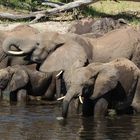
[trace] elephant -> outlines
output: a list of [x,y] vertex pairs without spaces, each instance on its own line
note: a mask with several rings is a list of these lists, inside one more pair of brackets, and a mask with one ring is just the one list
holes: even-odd
[[[68,34],[62,34],[55,32],[51,32],[47,31],[42,33],[40,33],[35,36],[30,36],[30,38],[12,37],[7,38],[4,42],[3,45],[3,50],[4,50],[6,54],[10,55],[19,56],[24,56],[28,57],[28,61],[31,62],[37,63],[37,67],[39,71],[44,72],[51,72],[55,71],[66,70],[68,69],[73,65],[75,61],[79,60],[82,63],[79,63],[79,67],[82,67],[88,65],[89,63],[96,62],[104,62],[102,63],[108,62],[116,58],[123,57],[127,58],[131,60],[140,68],[140,30],[128,26],[123,28],[114,30],[101,37],[97,38],[98,39],[85,37],[79,35],[67,33]],[[14,51],[9,48],[14,45],[19,51]]]
[[106,33],[112,30],[120,28],[123,26],[127,25],[127,22],[123,19],[114,20],[113,18],[102,18],[97,20],[90,18],[84,18],[86,19],[77,20],[79,21],[74,21],[70,27],[69,26],[68,32],[74,33],[76,34],[80,34],[82,35],[96,38],[102,36]]
[[[36,96],[43,96],[48,88],[47,86],[50,81],[52,78],[53,77],[57,75],[56,72],[50,73],[43,73],[36,70],[32,70],[29,68],[23,65],[16,65],[12,66],[9,66],[6,68],[0,70],[0,88],[2,92],[2,93],[6,92],[10,93],[11,100],[18,101],[18,97],[17,99],[19,93],[18,92],[22,90],[26,90],[27,94],[27,95]],[[48,97],[50,100],[50,98],[52,99],[55,97]],[[52,95],[48,93],[47,96]],[[53,88],[51,87],[49,87],[49,88]],[[54,81],[53,83],[55,83]],[[20,98],[20,95],[19,96]]]
[[[13,56],[7,56],[3,50],[2,45],[5,39],[9,37],[19,37],[19,36],[23,38],[25,37],[29,37],[33,35],[35,35],[40,32],[34,28],[33,28],[28,25],[23,25],[25,24],[21,25],[20,25],[11,30],[7,31],[0,31],[0,56],[1,54],[0,61],[0,69],[5,68],[8,66],[19,64],[23,65],[30,64],[32,64],[28,62],[30,61],[27,61],[25,56],[21,57]],[[13,47],[12,49],[14,49]]]
[[[25,55],[26,56],[30,56],[30,61],[40,64],[39,70],[43,72],[47,72],[58,71],[62,69],[64,70],[70,68],[73,63],[78,60],[82,61],[81,66],[87,65],[88,64],[92,62],[108,62],[116,58],[123,57],[127,58],[131,60],[139,67],[140,67],[140,57],[139,53],[140,41],[140,30],[128,26],[123,28],[114,30],[99,38],[95,39],[89,38],[74,34],[66,33],[68,34],[62,34],[55,32],[51,32],[47,31],[43,33],[37,34],[36,40],[34,36],[32,39],[28,38],[23,38],[17,37],[15,38],[11,37],[6,39],[3,44],[3,48],[4,50],[8,55],[21,56]],[[13,45],[20,51],[14,51],[10,49],[11,45]],[[25,42],[28,47],[28,48],[24,46]],[[36,46],[34,41],[33,40],[37,41],[36,42]]]
[[[101,107],[102,109],[102,104],[108,104],[105,102],[109,101],[108,98],[114,101],[116,101],[115,106],[116,107],[118,102],[124,102],[125,108],[132,106],[132,107],[136,112],[140,112],[140,92],[139,94],[140,86],[140,71],[138,67],[131,61],[125,58],[119,58],[107,63],[92,63],[85,67],[78,67],[73,69],[67,70],[63,73],[63,77],[66,84],[67,90],[67,92],[64,98],[62,108],[62,115],[65,119],[66,118],[68,113],[68,108],[70,103],[72,99],[78,97],[78,96],[82,96],[91,100],[98,104],[98,108],[100,109],[100,104],[99,106],[98,99],[101,103]],[[106,101],[100,100],[103,98],[107,100]],[[99,109],[94,108],[97,110]]]

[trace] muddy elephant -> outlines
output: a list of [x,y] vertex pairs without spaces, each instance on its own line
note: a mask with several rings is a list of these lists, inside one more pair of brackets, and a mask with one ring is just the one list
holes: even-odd
[[[20,25],[11,30],[7,31],[0,31],[0,57],[1,55],[0,60],[0,69],[3,68],[4,68],[11,65],[22,64],[20,65],[24,64],[22,65],[27,64],[28,64],[32,63],[26,60],[26,56],[19,57],[17,56],[7,56],[3,50],[2,45],[5,39],[9,37],[19,37],[19,36],[23,38],[26,37],[28,38],[29,37],[33,35],[37,35],[35,34],[39,33],[39,31],[27,25]],[[26,43],[25,46],[26,48]],[[14,49],[16,48],[11,48]]]
[[[13,66],[9,66],[6,68],[0,70],[0,88],[2,92],[2,93],[7,92],[11,93],[10,94],[11,99],[16,100],[18,100],[17,97],[18,92],[22,89],[26,90],[28,96],[29,95],[35,96],[39,96],[43,97],[46,91],[49,99],[51,98],[53,100],[54,97],[49,97],[53,94],[49,94],[47,89],[49,88],[53,88],[54,89],[53,87],[48,87],[49,83],[52,78],[53,77],[57,75],[54,71],[54,73],[43,73],[38,71],[32,70],[28,68],[25,66],[20,65],[17,65]],[[54,84],[56,83],[54,82],[53,82]]]
[[[67,88],[67,92],[65,97],[63,101],[62,115],[63,117],[67,117],[68,109],[69,104],[73,98],[80,96],[88,97],[90,99],[94,101],[98,101],[99,99],[104,98],[108,101],[107,97],[108,98],[112,97],[115,98],[110,100],[117,100],[117,102],[124,102],[125,108],[131,105],[138,113],[140,110],[140,92],[139,94],[140,86],[140,81],[139,77],[140,75],[140,71],[138,67],[131,61],[125,58],[119,58],[107,63],[92,63],[85,67],[75,69],[71,69],[64,72],[63,76],[66,83]],[[120,94],[121,90],[123,92]],[[127,102],[127,106],[126,105]]]

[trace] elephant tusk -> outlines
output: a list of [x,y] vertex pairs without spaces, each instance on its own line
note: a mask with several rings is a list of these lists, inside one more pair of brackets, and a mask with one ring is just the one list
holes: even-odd
[[15,55],[21,55],[25,53],[22,51],[17,52],[15,51],[8,51],[8,53]]
[[59,101],[65,98],[65,96],[63,96],[57,99]]
[[56,76],[57,79],[63,72],[63,70],[61,70]]
[[79,96],[80,103],[83,104],[83,101],[81,96]]

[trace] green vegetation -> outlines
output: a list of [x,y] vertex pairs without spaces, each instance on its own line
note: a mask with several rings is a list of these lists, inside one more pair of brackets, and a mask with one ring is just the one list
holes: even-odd
[[112,1],[103,1],[95,3],[91,5],[89,6],[91,7],[87,7],[83,12],[86,16],[91,16],[96,18],[107,17],[111,17],[116,19],[121,18],[123,18],[129,22],[129,23],[134,24],[140,24],[140,2],[132,2],[120,1],[119,3]]
[[19,9],[30,11],[34,11],[39,4],[40,4],[39,0],[0,0],[0,5],[2,5],[9,8],[14,9],[20,10]]
[[[115,18],[113,19],[123,18],[132,24],[140,24],[140,2],[126,2],[124,1],[116,2],[108,0],[103,0],[105,1],[100,1],[95,3],[91,5],[81,9],[82,10],[77,9],[77,15],[79,14],[81,17],[81,12],[83,16],[90,16],[95,18],[110,17]],[[26,12],[35,11],[45,9],[49,7],[47,7],[41,6],[41,0],[0,0],[0,5],[3,5],[0,7],[0,11],[8,11],[9,9],[10,13],[13,9],[15,11]],[[71,2],[74,0],[53,0],[51,1],[66,2]],[[73,12],[69,13],[68,14],[68,15],[73,14]],[[73,11],[75,11],[74,9]],[[7,9],[4,9],[5,8]]]

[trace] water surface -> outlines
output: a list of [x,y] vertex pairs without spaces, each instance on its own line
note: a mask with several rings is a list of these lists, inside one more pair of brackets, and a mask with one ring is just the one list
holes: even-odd
[[55,118],[62,115],[61,114],[61,109],[60,105],[9,105],[1,102],[0,107],[0,140],[123,140],[127,139],[128,140],[139,140],[140,138],[140,115],[130,116],[125,115],[116,117],[114,118],[107,118],[100,120],[93,120],[92,116],[88,118],[84,118],[80,115],[76,115],[75,113],[69,113],[69,116],[67,120],[63,120],[59,121]]

